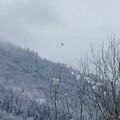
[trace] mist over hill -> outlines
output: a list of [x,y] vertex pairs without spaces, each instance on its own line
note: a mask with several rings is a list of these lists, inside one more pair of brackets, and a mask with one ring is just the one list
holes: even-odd
[[[1,42],[0,45],[0,90],[5,92],[0,92],[1,97],[0,102],[0,109],[5,111],[12,115],[19,116],[25,119],[28,119],[22,114],[12,114],[13,110],[11,111],[10,112],[10,108],[12,109],[13,106],[9,107],[1,101],[6,101],[8,105],[13,103],[11,97],[12,96],[22,101],[23,106],[30,106],[29,103],[26,105],[24,104],[27,100],[36,102],[33,104],[38,104],[42,105],[46,104],[47,101],[50,95],[50,91],[51,87],[54,83],[54,79],[59,79],[62,87],[58,89],[64,93],[67,91],[70,91],[70,84],[69,84],[72,80],[74,76],[72,74],[73,69],[72,68],[68,68],[65,64],[55,63],[46,59],[42,59],[37,53],[29,49],[25,49],[14,45],[10,43]],[[33,118],[36,120],[35,116],[29,116]],[[20,105],[18,109],[21,109]]]

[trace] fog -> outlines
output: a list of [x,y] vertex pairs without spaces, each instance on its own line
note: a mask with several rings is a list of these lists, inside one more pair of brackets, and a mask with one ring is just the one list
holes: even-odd
[[[111,33],[115,33],[119,39],[120,30],[119,25],[120,27],[120,15],[119,13],[120,9],[119,4],[120,4],[119,0],[105,0],[107,1],[102,0],[98,1],[94,0],[41,0],[0,0],[0,39],[12,42],[23,47],[28,48],[28,47],[38,52],[41,57],[57,62],[63,62],[74,67],[78,67],[78,62],[81,57],[85,57],[89,53],[90,49],[89,50],[89,45],[92,41],[98,48],[100,46],[101,42],[111,35]],[[61,45],[62,42],[65,45]]]

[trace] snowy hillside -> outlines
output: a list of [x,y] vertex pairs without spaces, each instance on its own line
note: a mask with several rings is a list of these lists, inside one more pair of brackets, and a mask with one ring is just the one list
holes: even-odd
[[[54,78],[60,78],[62,87],[59,89],[65,89],[65,91],[64,92],[69,89],[69,85],[68,83],[72,80],[73,76],[70,69],[68,69],[65,65],[57,63],[54,63],[45,59],[40,58],[37,53],[28,49],[24,49],[19,47],[17,47],[9,43],[3,43],[1,41],[0,48],[0,97],[0,109],[9,113],[16,116],[22,116],[22,118],[30,118],[26,115],[22,113],[19,113],[20,111],[23,112],[27,110],[27,112],[30,108],[28,109],[31,105],[36,106],[36,104],[40,105],[41,107],[45,105],[47,100],[50,95],[50,88],[53,83]],[[34,116],[36,115],[30,115],[31,118],[32,116],[35,120],[39,120]],[[36,109],[31,113],[37,112],[39,111]],[[45,109],[49,109],[44,107],[43,107]],[[16,112],[16,110],[19,111],[19,112]],[[37,113],[36,114],[39,116],[39,114]],[[38,107],[38,109],[42,109],[40,108]],[[33,110],[34,108],[30,109]]]

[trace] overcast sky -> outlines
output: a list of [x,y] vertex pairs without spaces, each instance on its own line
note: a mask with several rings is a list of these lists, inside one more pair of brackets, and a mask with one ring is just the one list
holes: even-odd
[[[0,0],[0,40],[7,40],[13,42],[18,45],[25,47],[30,48],[38,52],[41,57],[57,62],[63,62],[69,65],[76,67],[80,58],[85,56],[89,51],[89,44],[92,40],[98,47],[102,41],[107,38],[106,34],[110,35],[112,32],[116,33],[119,38],[120,36],[120,1],[118,0]],[[61,46],[61,42],[63,42],[65,46]]]

